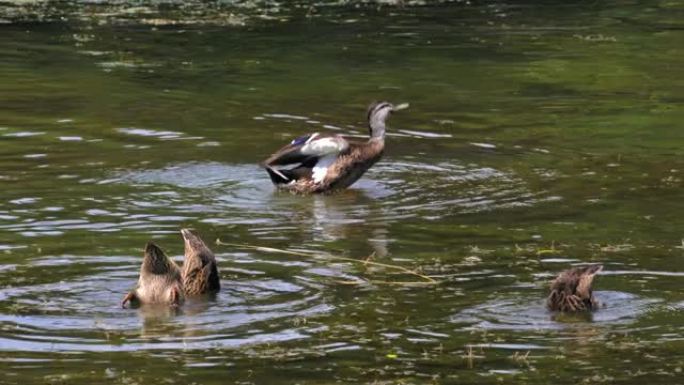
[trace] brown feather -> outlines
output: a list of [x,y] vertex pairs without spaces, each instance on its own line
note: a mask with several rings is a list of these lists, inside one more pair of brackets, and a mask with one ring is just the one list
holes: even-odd
[[368,169],[381,159],[384,151],[384,139],[380,138],[375,138],[365,142],[349,141],[349,148],[337,157],[333,164],[329,166],[325,177],[321,182],[317,183],[312,179],[311,169],[314,167],[299,167],[293,170],[299,172],[303,177],[298,179],[293,183],[281,186],[282,188],[294,193],[302,194],[331,192],[348,187],[358,180]]
[[220,290],[220,280],[216,260],[214,254],[206,245],[199,236],[187,229],[182,229],[181,232],[183,236],[185,244],[185,258],[181,275],[182,275],[183,289],[187,295],[193,295],[202,294],[210,292],[216,292]]
[[590,265],[586,266],[575,267],[562,272],[558,276],[551,284],[551,291],[547,299],[547,306],[550,311],[573,312],[592,310],[596,310],[599,306],[599,302],[595,299],[592,289],[592,285],[595,275],[599,273],[602,269],[602,265]]
[[325,190],[336,190],[345,188],[351,185],[355,182],[371,167],[380,160],[384,152],[384,139],[372,139],[366,142],[350,142],[350,146],[348,152],[338,157],[334,164],[329,167],[325,178],[322,183]]
[[184,297],[178,293],[182,293],[181,287],[182,283],[180,270],[174,261],[167,257],[163,250],[151,242],[146,245],[138,283],[135,289],[126,295],[121,303],[123,307],[129,302],[137,304],[142,304],[163,303],[175,306],[182,304]]

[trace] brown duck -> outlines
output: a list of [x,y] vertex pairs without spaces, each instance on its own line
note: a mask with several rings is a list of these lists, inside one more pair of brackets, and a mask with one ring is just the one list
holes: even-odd
[[[321,193],[343,189],[353,184],[374,164],[382,157],[385,145],[386,120],[392,112],[404,109],[408,107],[407,103],[395,106],[387,102],[372,103],[368,110],[368,121],[370,138],[366,141],[352,141],[340,135],[332,135],[316,133],[309,134],[295,139],[272,155],[262,163],[274,184],[278,187],[296,193]],[[276,166],[294,165],[288,169],[277,169]]]
[[166,304],[174,306],[178,306],[183,303],[184,297],[182,287],[181,274],[180,270],[174,261],[167,257],[163,250],[154,243],[150,242],[145,247],[143,261],[141,266],[140,275],[136,288],[125,296],[121,304],[124,308],[128,302],[135,305],[142,304]]
[[595,298],[592,291],[592,285],[595,275],[599,273],[602,269],[602,265],[590,265],[586,266],[575,267],[561,272],[551,285],[551,292],[547,299],[547,308],[552,311],[571,312],[589,311],[598,309],[599,303]]
[[182,229],[181,233],[184,239],[185,249],[185,258],[181,274],[184,292],[188,295],[195,295],[220,291],[220,280],[215,256],[198,235],[187,229]]

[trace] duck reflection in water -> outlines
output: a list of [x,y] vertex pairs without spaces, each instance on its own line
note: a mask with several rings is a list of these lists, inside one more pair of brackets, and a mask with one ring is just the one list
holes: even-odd
[[203,317],[212,306],[216,304],[216,300],[214,296],[187,297],[182,307],[176,307],[167,306],[160,304],[147,304],[136,309],[137,315],[142,322],[140,333],[141,338],[149,339],[166,338],[170,337],[179,338],[191,337],[203,335],[207,332],[201,327],[205,321]]
[[328,243],[340,240],[347,240],[351,241],[362,239],[364,243],[369,243],[375,255],[381,257],[387,255],[387,224],[383,214],[382,209],[377,200],[368,196],[364,190],[356,189],[348,189],[334,195],[313,195],[300,200],[288,220],[293,228],[297,228],[303,236],[310,239],[310,241]]

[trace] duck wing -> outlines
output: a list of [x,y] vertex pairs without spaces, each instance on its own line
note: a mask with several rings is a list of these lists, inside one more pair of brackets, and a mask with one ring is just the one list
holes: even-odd
[[293,140],[293,141],[276,152],[263,162],[264,166],[279,166],[295,164],[301,164],[314,165],[319,158],[332,155],[338,155],[349,148],[349,142],[341,136],[337,135],[324,135],[317,133],[312,133]]
[[292,182],[290,181],[306,178],[311,178],[313,168],[317,162],[317,158],[312,158],[292,169],[277,169],[267,165],[265,167],[266,171],[267,171],[272,182],[276,184],[286,184]]

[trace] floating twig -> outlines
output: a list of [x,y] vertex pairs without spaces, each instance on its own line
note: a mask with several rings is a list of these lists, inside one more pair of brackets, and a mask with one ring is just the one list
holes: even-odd
[[319,258],[322,257],[330,259],[358,263],[367,266],[376,266],[399,271],[403,273],[417,277],[425,282],[410,282],[388,281],[366,281],[362,280],[357,283],[352,283],[353,281],[344,281],[344,284],[360,284],[367,283],[394,285],[433,285],[440,282],[429,276],[408,268],[402,266],[372,261],[373,254],[362,260],[346,257],[302,251],[294,251],[276,248],[244,244],[226,243],[217,238],[216,244],[223,246],[230,246],[253,250],[299,256],[315,257]]

